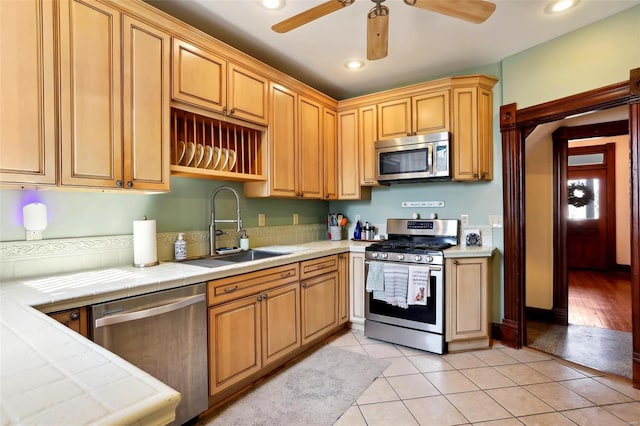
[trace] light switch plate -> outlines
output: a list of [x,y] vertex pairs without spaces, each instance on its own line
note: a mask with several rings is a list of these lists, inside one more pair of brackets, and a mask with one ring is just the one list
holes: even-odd
[[501,215],[489,215],[489,225],[493,227],[494,228],[502,228],[503,226],[503,216]]
[[263,213],[259,213],[258,218],[258,226],[265,226],[265,222],[266,222],[265,218],[265,214]]

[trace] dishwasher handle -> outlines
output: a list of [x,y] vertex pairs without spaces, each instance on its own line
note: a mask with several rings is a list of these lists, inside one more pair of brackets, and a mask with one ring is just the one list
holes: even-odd
[[95,320],[95,328],[98,328],[130,321],[147,318],[178,310],[200,302],[205,302],[205,294],[197,294],[199,295],[185,297],[169,304],[159,306],[139,311],[104,317]]

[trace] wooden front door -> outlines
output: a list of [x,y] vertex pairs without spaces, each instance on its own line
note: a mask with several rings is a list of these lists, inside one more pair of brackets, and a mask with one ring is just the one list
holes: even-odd
[[615,170],[613,148],[603,145],[575,148],[569,149],[568,185],[567,250],[567,260],[569,268],[607,270],[614,265],[610,265],[609,259],[615,259],[615,230],[610,222],[615,220]]

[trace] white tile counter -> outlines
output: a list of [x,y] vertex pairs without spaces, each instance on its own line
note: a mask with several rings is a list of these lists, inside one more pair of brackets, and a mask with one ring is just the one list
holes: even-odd
[[50,312],[168,289],[327,255],[351,251],[363,251],[369,243],[346,241],[320,241],[296,246],[302,249],[294,253],[251,262],[219,267],[212,269],[171,262],[148,268],[137,268],[127,266],[42,277],[0,283],[0,426],[31,424],[165,424],[173,420],[180,397],[179,393],[146,373],[38,311]]

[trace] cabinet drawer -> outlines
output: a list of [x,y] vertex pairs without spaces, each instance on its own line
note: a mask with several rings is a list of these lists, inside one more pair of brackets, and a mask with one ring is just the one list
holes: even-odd
[[287,265],[267,269],[245,274],[238,275],[208,282],[208,304],[209,306],[229,301],[270,289],[288,283],[297,281],[299,277],[298,263],[294,263]]
[[317,259],[306,260],[300,263],[300,279],[303,280],[338,270],[338,255],[335,254],[331,256],[320,257]]

